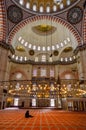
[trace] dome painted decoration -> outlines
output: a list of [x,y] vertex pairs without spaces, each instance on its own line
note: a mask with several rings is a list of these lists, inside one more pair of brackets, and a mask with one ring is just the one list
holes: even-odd
[[35,52],[33,51],[35,50],[29,50],[29,55],[33,56]]
[[83,15],[83,10],[79,7],[75,7],[71,9],[70,9],[67,15],[68,20],[71,24],[75,24],[79,23],[82,19]]
[[66,47],[63,51],[63,52],[67,53],[73,50],[73,48],[71,47]]
[[54,56],[58,56],[59,52],[56,50],[53,52]]
[[23,16],[22,11],[20,8],[15,5],[12,5],[8,7],[7,14],[9,20],[14,23],[18,23],[22,20]]
[[16,50],[21,52],[25,52],[25,48],[23,46],[19,45],[17,47],[16,45]]
[[54,26],[46,24],[39,24],[41,25],[33,26],[32,28],[33,32],[34,32],[38,34],[51,34],[55,32],[56,30],[56,28]]

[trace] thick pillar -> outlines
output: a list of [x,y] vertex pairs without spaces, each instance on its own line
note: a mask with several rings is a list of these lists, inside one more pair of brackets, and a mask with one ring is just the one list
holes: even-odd
[[[7,62],[8,62],[8,50],[5,49],[1,47],[0,47],[0,81],[2,81],[8,79],[8,74],[7,73],[8,73],[8,70],[7,70],[8,67],[7,67]],[[7,76],[6,76],[7,75]]]
[[[5,47],[0,46],[0,81],[4,81],[9,80],[9,76],[10,66],[10,61],[8,57],[10,56],[8,55],[12,55],[9,53],[11,53],[9,49],[3,48]],[[4,43],[3,42],[3,44],[4,44]]]

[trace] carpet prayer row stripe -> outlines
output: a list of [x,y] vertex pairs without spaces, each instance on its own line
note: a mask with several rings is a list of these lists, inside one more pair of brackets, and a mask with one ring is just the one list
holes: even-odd
[[72,112],[62,111],[46,109],[29,109],[30,114],[34,117],[30,118],[25,119],[24,115],[26,111],[25,109],[21,110],[23,109],[19,109],[17,110],[1,110],[0,113],[0,130],[86,130],[86,112]]

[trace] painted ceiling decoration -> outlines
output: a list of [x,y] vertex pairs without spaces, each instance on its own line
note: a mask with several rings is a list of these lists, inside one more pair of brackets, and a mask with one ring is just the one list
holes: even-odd
[[53,52],[54,56],[58,56],[59,52],[56,50]]
[[59,13],[70,8],[71,7],[72,7],[77,4],[80,0],[11,0],[20,7],[27,11],[31,13],[35,13],[33,14],[38,13],[43,14],[44,13],[48,13],[46,14],[53,13]]
[[47,35],[54,33],[56,31],[56,27],[52,26],[53,25],[43,24],[39,24],[41,25],[33,26],[32,28],[33,32],[38,33],[36,34]]
[[68,20],[71,24],[76,24],[80,22],[82,20],[83,16],[83,10],[79,7],[74,7],[70,9],[67,16]]
[[[63,19],[53,16],[54,17],[49,16],[41,15],[38,16],[34,16],[24,20],[15,26],[11,31],[8,38],[8,43],[13,45],[14,47],[16,43],[17,45],[18,40],[18,38],[22,45],[23,44],[25,43],[25,46],[28,46],[28,48],[33,47],[28,44],[36,45],[40,46],[40,39],[41,41],[41,46],[45,46],[46,42],[46,37],[42,35],[41,37],[35,33],[33,32],[32,27],[40,25],[40,23],[42,24],[46,24],[51,25],[51,17],[52,19],[52,24],[56,29],[56,30],[52,35],[52,43],[56,45],[58,49],[57,43],[60,43],[67,39],[68,39],[68,42],[70,38],[73,42],[71,42],[71,44],[73,43],[74,45],[74,49],[78,44],[79,43],[81,43],[81,39],[80,35],[74,27],[69,23]],[[51,39],[51,35],[48,35],[47,38],[47,46],[49,45],[50,47]],[[74,42],[76,42],[76,46],[75,46]],[[62,44],[59,46],[63,46]],[[66,33],[67,32],[69,33]],[[66,45],[66,42],[65,43]]]
[[29,50],[29,55],[33,56],[35,54],[34,50]]
[[63,51],[63,52],[67,53],[73,50],[73,48],[71,47],[66,47]]
[[25,48],[23,46],[19,45],[17,45],[16,48],[17,51],[21,52],[25,52]]
[[[81,0],[78,0],[31,0],[10,0],[15,3],[8,7],[7,14],[10,21],[14,23],[18,23],[11,31],[8,38],[8,43],[12,45],[15,50],[15,55],[12,56],[13,61],[17,61],[21,63],[28,63],[29,61],[40,62],[47,62],[45,61],[52,62],[57,62],[57,61],[69,63],[70,62],[75,61],[75,55],[73,54],[73,50],[77,47],[81,40],[80,34],[76,31],[78,30],[71,24],[76,24],[82,20],[83,12],[81,7],[75,5]],[[66,20],[61,18],[62,17],[60,17],[56,15],[65,11],[69,11],[67,12],[66,13]],[[23,15],[24,13],[27,15],[31,13],[36,14],[31,17],[26,17],[24,20]],[[27,11],[27,12],[22,12],[23,10]]]
[[[72,50],[70,55],[70,51],[67,55],[62,51],[66,48],[71,46],[74,50],[78,44],[78,42],[75,34],[78,32],[72,29],[72,25],[64,20],[58,17],[47,15],[40,15],[38,16],[33,16],[24,20],[16,25],[11,32],[12,35],[9,35],[11,40],[10,41],[15,49],[16,49],[17,46],[22,46],[25,48],[25,52],[23,53],[19,53],[19,49],[15,51],[15,55],[12,56],[12,60],[17,62],[20,63],[27,63],[31,61],[33,62],[31,63],[43,62],[43,63],[47,61],[50,63],[53,62],[58,63],[57,61],[69,63],[75,61],[73,52]],[[34,27],[36,31],[32,31]],[[35,33],[38,31],[40,33]],[[73,30],[73,32],[73,33],[70,31]],[[44,35],[45,34],[50,34],[48,35]],[[77,36],[79,36],[78,33],[77,34]],[[39,35],[42,34],[44,34],[43,35]],[[63,53],[63,56],[62,54]],[[40,55],[41,54],[43,55]]]
[[22,11],[20,8],[15,5],[12,5],[8,7],[7,14],[9,20],[14,23],[18,23],[22,20],[23,16]]

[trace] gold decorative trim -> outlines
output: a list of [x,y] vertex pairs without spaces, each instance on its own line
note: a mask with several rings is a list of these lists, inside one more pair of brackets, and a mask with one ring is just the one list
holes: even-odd
[[23,46],[19,45],[17,47],[16,45],[16,50],[21,52],[25,52],[25,48]]
[[33,32],[37,33],[35,34],[43,35],[47,34],[48,35],[54,33],[56,31],[56,27],[46,24],[39,24],[41,25],[33,26],[32,28]]
[[73,50],[73,48],[71,47],[66,47],[63,51],[63,52],[67,53]]

